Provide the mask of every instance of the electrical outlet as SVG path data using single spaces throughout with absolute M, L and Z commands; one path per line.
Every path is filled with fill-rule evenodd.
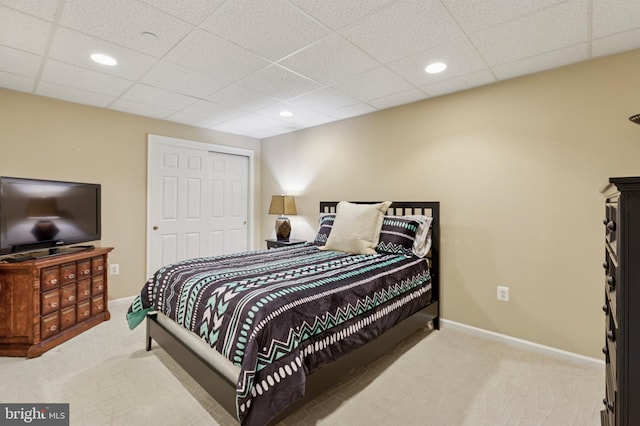
M 111 264 L 110 267 L 110 275 L 119 275 L 119 264 Z
M 498 301 L 509 302 L 509 287 L 503 286 L 497 286 L 497 299 Z

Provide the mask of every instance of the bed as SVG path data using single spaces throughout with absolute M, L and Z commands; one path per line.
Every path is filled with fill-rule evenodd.
M 314 241 L 288 247 L 188 260 L 161 268 L 145 285 L 130 307 L 127 316 L 131 329 L 146 318 L 146 350 L 150 350 L 154 340 L 226 410 L 243 424 L 252 426 L 272 423 L 285 417 L 306 402 L 332 386 L 353 368 L 368 364 L 421 328 L 439 329 L 439 261 L 440 235 L 438 202 L 351 203 L 321 202 L 319 230 Z M 347 225 L 344 218 L 347 214 L 345 204 L 350 209 L 371 211 L 374 205 L 382 212 L 374 252 L 344 252 L 339 237 Z M 421 250 L 427 250 L 417 255 L 418 238 L 415 233 L 422 234 Z M 406 243 L 410 236 L 414 246 Z

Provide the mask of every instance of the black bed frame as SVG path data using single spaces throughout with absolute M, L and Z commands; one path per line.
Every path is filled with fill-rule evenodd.
M 291 405 L 274 419 L 271 424 L 283 419 L 317 396 L 334 386 L 353 369 L 369 364 L 378 359 L 412 334 L 426 326 L 439 330 L 439 291 L 440 217 L 439 202 L 394 202 L 386 214 L 393 215 L 422 214 L 433 216 L 431 252 L 429 256 L 432 287 L 432 303 L 401 322 L 374 340 L 320 369 L 321 374 L 310 374 L 307 379 L 304 398 Z M 231 381 L 212 367 L 206 361 L 157 321 L 157 314 L 153 313 L 147 316 L 146 337 L 146 350 L 150 352 L 153 339 L 201 386 L 229 413 L 236 419 L 236 383 Z M 337 202 L 320 202 L 320 213 L 334 213 Z

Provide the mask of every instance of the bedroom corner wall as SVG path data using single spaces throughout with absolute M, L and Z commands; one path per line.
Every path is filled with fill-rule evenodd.
M 440 200 L 442 220 L 442 315 L 446 319 L 595 358 L 603 358 L 600 351 L 604 334 L 602 248 L 603 197 L 598 192 L 609 176 L 640 175 L 640 127 L 626 118 L 640 112 L 640 51 L 633 51 L 465 91 L 268 139 L 262 141 L 262 212 L 267 212 L 270 195 L 284 193 L 297 196 L 298 216 L 292 217 L 292 238 L 313 239 L 319 200 Z M 510 286 L 510 303 L 496 301 L 496 285 Z M 263 237 L 271 237 L 274 217 L 263 214 Z
M 109 277 L 109 298 L 114 299 L 132 296 L 139 292 L 146 279 L 145 267 L 146 257 L 146 187 L 147 137 L 149 133 L 177 138 L 242 148 L 254 151 L 255 172 L 254 179 L 255 194 L 253 215 L 255 219 L 253 245 L 258 248 L 261 242 L 260 177 L 260 145 L 258 140 L 100 108 L 76 104 L 13 91 L 0 89 L 0 175 L 35 178 L 102 183 L 102 245 L 116 248 L 110 255 L 110 263 L 120 263 L 120 275 Z

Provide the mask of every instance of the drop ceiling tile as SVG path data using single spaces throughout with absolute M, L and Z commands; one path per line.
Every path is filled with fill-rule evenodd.
M 245 114 L 245 112 L 223 105 L 203 100 L 199 100 L 180 111 L 184 113 L 198 115 L 208 118 L 208 122 L 212 124 L 227 121 L 229 120 Z
M 280 102 L 270 106 L 257 111 L 258 114 L 262 115 L 271 119 L 276 120 L 282 122 L 291 122 L 293 117 L 301 117 L 308 116 L 314 114 L 314 112 L 301 106 L 292 104 L 287 102 Z M 292 117 L 281 117 L 280 113 L 285 110 L 294 113 Z
M 5 7 L 0 6 L 0 44 L 22 50 L 38 54 L 43 54 L 45 50 L 51 26 L 49 22 L 43 20 Z
M 0 46 L 0 70 L 17 74 L 27 77 L 35 78 L 39 70 L 41 62 L 41 57 L 37 55 L 19 50 L 4 46 Z
M 588 47 L 586 43 L 573 46 L 513 62 L 506 64 L 491 67 L 499 79 L 506 79 L 559 67 L 582 61 L 589 59 L 588 54 Z
M 334 88 L 362 101 L 366 101 L 383 97 L 411 89 L 413 86 L 397 75 L 385 67 L 381 67 L 374 70 L 359 74 L 348 79 L 333 86 Z
M 293 105 L 298 106 L 317 113 L 325 113 L 329 111 L 343 108 L 351 105 L 358 104 L 357 100 L 343 93 L 331 88 L 322 88 L 320 89 L 295 98 L 287 102 Z
M 222 89 L 207 97 L 207 100 L 220 104 L 232 106 L 232 107 L 246 111 L 253 112 L 279 102 L 277 99 L 270 97 L 258 92 L 236 85 L 231 85 Z
M 511 62 L 587 41 L 587 15 L 583 0 L 571 0 L 558 5 L 493 27 L 470 35 L 470 39 L 490 66 Z
M 49 57 L 66 63 L 131 80 L 136 80 L 152 67 L 157 60 L 153 57 L 91 36 L 61 27 L 56 32 L 49 53 Z M 119 63 L 115 66 L 107 66 L 99 64 L 90 59 L 90 55 L 94 53 L 100 53 L 109 55 L 115 58 Z
M 102 94 L 109 96 L 117 96 L 127 89 L 131 85 L 130 81 L 64 63 L 49 59 L 45 63 L 41 79 L 45 81 L 69 87 Z
M 45 81 L 41 81 L 38 85 L 36 92 L 36 94 L 48 97 L 65 100 L 71 102 L 101 107 L 105 107 L 113 101 L 114 97 L 92 91 L 75 88 L 61 85 Z
M 264 138 L 292 132 L 303 129 L 304 127 L 298 124 L 290 122 L 286 122 L 281 124 L 281 125 L 249 133 L 253 137 L 260 138 Z
M 272 65 L 257 72 L 238 82 L 238 85 L 243 87 L 261 92 L 267 95 L 281 100 L 285 100 L 319 88 L 320 85 L 311 80 L 277 65 Z
M 165 56 L 165 60 L 169 61 L 178 65 L 198 71 L 229 82 L 234 82 L 268 65 L 269 62 L 240 47 L 221 38 L 202 30 L 196 30 L 180 43 Z
M 365 104 L 357 104 L 342 109 L 336 110 L 326 114 L 337 119 L 344 119 L 362 115 L 370 113 L 376 111 L 376 109 L 369 105 Z
M 329 34 L 329 30 L 322 26 L 285 0 L 236 0 L 225 3 L 208 19 L 203 23 L 201 27 L 223 38 L 274 61 L 279 59 Z
M 1 87 L 13 90 L 31 93 L 33 91 L 35 84 L 35 79 L 2 71 L 0 71 L 0 87 Z
M 58 0 L 50 0 L 46 1 L 38 0 L 0 0 L 0 5 L 6 6 L 29 14 L 50 21 L 54 20 L 58 4 Z
M 385 63 L 405 57 L 464 35 L 453 19 L 438 0 L 427 0 L 418 2 L 397 2 L 388 7 L 368 15 L 356 23 L 340 31 L 343 36 L 367 52 L 375 58 Z
M 281 125 L 283 123 L 277 120 L 273 120 L 260 115 L 249 113 L 224 122 L 216 124 L 212 127 L 216 130 L 230 133 L 243 134 L 249 133 L 264 129 Z
M 467 34 L 479 31 L 549 7 L 565 1 L 566 0 L 529 0 L 525 1 L 517 0 L 484 0 L 480 1 L 474 0 L 442 0 L 444 5 L 462 28 Z
M 249 133 L 245 136 L 248 136 L 257 139 L 265 139 L 286 132 L 280 132 L 277 130 L 273 128 L 270 128 L 261 130 Z
M 384 109 L 393 107 L 418 101 L 423 100 L 430 97 L 419 89 L 411 89 L 406 91 L 397 93 L 368 101 L 368 103 L 372 105 L 378 109 Z
M 121 96 L 123 97 L 121 98 L 133 101 L 150 105 L 154 105 L 174 111 L 180 110 L 196 102 L 196 98 L 143 84 L 136 84 Z
M 395 0 L 351 0 L 347 1 L 341 0 L 325 0 L 321 1 L 313 0 L 292 0 L 290 1 L 332 29 L 336 30 L 354 22 L 363 17 L 393 2 Z
M 162 56 L 191 31 L 194 27 L 175 17 L 139 1 L 131 0 L 89 1 L 83 0 L 67 0 L 60 21 L 62 25 L 123 46 L 157 57 Z M 142 32 L 152 32 L 157 38 L 143 36 Z
M 420 86 L 442 80 L 478 71 L 488 68 L 484 61 L 467 38 L 459 38 L 424 51 L 404 59 L 388 64 L 389 68 L 399 75 L 403 77 L 416 86 Z M 443 62 L 447 65 L 447 69 L 443 72 L 436 74 L 430 74 L 425 72 L 425 67 L 429 64 L 434 62 Z
M 433 97 L 465 90 L 471 88 L 493 83 L 497 80 L 489 70 L 483 70 L 477 72 L 429 84 L 420 88 Z
M 116 110 L 142 116 L 160 119 L 164 119 L 175 111 L 155 105 L 139 102 L 127 99 L 118 99 L 110 105 L 110 109 Z
M 640 2 L 637 0 L 593 0 L 593 37 L 597 38 L 622 32 L 633 29 L 640 28 Z
M 209 75 L 190 70 L 168 62 L 160 62 L 147 73 L 140 81 L 146 84 L 159 88 L 182 94 L 199 98 L 203 98 L 212 93 L 228 85 L 228 83 Z
M 598 57 L 640 48 L 640 28 L 632 30 L 599 39 L 592 42 L 592 57 Z
M 194 25 L 198 25 L 222 4 L 225 0 L 141 0 L 146 3 Z
M 296 124 L 306 128 L 328 123 L 335 120 L 335 118 L 324 114 L 312 113 L 312 114 L 300 117 L 293 116 L 289 121 Z
M 324 84 L 330 84 L 367 70 L 378 67 L 380 63 L 364 52 L 337 34 L 333 34 L 280 62 L 281 65 Z

